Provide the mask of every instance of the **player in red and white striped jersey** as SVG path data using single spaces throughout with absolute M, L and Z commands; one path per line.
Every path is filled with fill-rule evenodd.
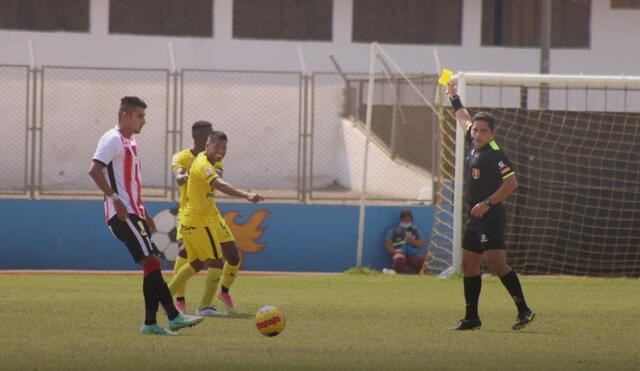
M 141 183 L 142 179 L 140 159 L 133 134 L 139 133 L 145 124 L 145 115 L 146 103 L 137 97 L 125 97 L 121 99 L 118 125 L 104 134 L 98 144 L 89 173 L 96 184 L 105 195 L 105 210 L 107 223 L 114 236 L 126 245 L 135 262 L 141 265 L 144 271 L 143 290 L 145 305 L 145 321 L 141 330 L 141 334 L 152 334 L 175 335 L 174 330 L 195 325 L 201 322 L 203 318 L 198 316 L 191 316 L 179 313 L 173 304 L 172 297 L 160 271 L 160 262 L 156 256 L 157 249 L 150 237 L 155 228 L 152 218 L 148 213 L 141 198 Z M 169 331 L 157 325 L 156 319 L 159 303 L 163 305 L 169 319 Z

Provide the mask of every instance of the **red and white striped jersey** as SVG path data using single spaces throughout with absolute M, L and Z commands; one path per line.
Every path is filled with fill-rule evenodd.
M 123 137 L 118 127 L 116 127 L 106 132 L 100 139 L 93 160 L 105 165 L 103 172 L 111 187 L 119 196 L 130 214 L 134 214 L 143 219 L 145 218 L 145 208 L 141 198 L 141 185 L 142 179 L 140 158 L 137 151 L 136 142 L 134 137 L 127 138 Z M 105 210 L 107 222 L 116 215 L 116 211 L 112 201 L 105 197 Z

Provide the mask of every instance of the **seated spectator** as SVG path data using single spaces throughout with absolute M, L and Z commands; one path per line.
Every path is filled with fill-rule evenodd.
M 425 244 L 419 231 L 413 224 L 413 216 L 411 210 L 404 210 L 400 212 L 399 225 L 389 230 L 385 239 L 385 248 L 393 257 L 393 269 L 398 273 L 419 273 L 423 266 L 425 258 Z

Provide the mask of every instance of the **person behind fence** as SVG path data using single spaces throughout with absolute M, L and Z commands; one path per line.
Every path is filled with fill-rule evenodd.
M 393 257 L 393 269 L 398 273 L 419 273 L 423 266 L 425 258 L 424 255 L 424 248 L 425 244 L 421 234 L 417 228 L 413 224 L 413 214 L 409 209 L 401 211 L 398 225 L 388 231 L 385 240 L 385 248 Z

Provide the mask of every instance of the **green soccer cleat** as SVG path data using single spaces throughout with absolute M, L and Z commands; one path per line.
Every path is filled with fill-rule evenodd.
M 143 325 L 141 328 L 140 333 L 144 335 L 169 335 L 173 336 L 177 335 L 177 333 L 163 328 L 163 327 L 158 326 L 157 324 L 152 324 L 154 325 Z
M 523 328 L 535 319 L 535 314 L 529 309 L 527 309 L 527 310 L 523 312 L 518 314 L 517 320 L 516 322 L 512 327 L 513 330 L 519 330 Z
M 187 327 L 191 327 L 196 325 L 203 321 L 204 318 L 200 316 L 196 316 L 185 314 L 179 313 L 174 319 L 169 321 L 169 326 L 170 330 L 175 331 Z
M 460 330 L 474 330 L 479 329 L 482 325 L 481 320 L 477 317 L 473 319 L 466 319 L 466 318 L 459 321 L 457 325 L 453 327 L 450 327 L 449 330 L 459 331 Z

